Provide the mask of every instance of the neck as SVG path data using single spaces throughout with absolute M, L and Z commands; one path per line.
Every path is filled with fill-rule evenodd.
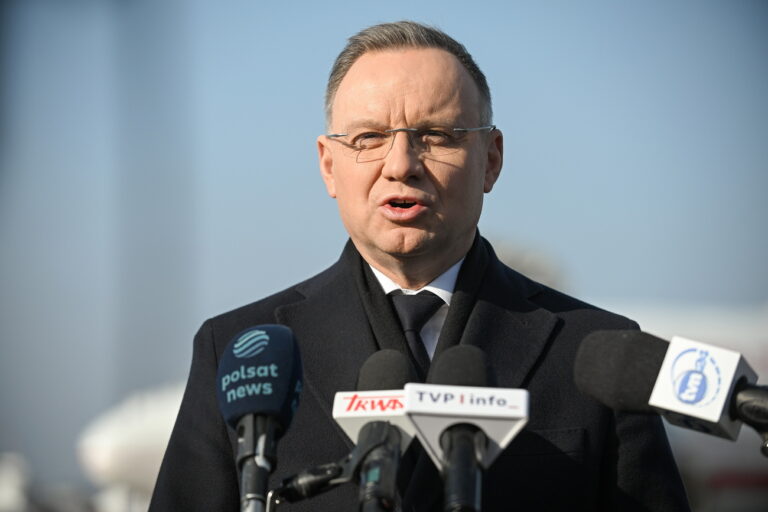
M 472 246 L 472 239 L 466 247 L 462 247 L 457 251 L 448 252 L 439 255 L 429 254 L 404 256 L 387 254 L 378 254 L 374 257 L 355 244 L 360 254 L 366 262 L 386 276 L 403 289 L 417 290 L 427 285 L 464 257 Z

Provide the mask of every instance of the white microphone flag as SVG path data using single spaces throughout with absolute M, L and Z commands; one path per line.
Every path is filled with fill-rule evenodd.
M 334 399 L 332 416 L 354 443 L 357 439 L 360 429 L 370 421 L 386 421 L 400 428 L 403 439 L 400 449 L 405 450 L 413 437 L 417 436 L 437 468 L 442 467 L 442 450 L 440 444 L 440 435 L 453 424 L 473 424 L 486 433 L 488 444 L 484 457 L 480 464 L 487 469 L 501 452 L 523 428 L 528 420 L 528 390 L 517 389 L 409 383 L 399 390 L 337 392 Z
M 733 440 L 737 438 L 742 423 L 730 417 L 730 406 L 735 386 L 742 380 L 749 384 L 757 381 L 756 373 L 738 352 L 676 336 L 671 340 L 649 400 L 649 405 L 655 408 L 672 424 Z
M 476 426 L 486 434 L 488 442 L 484 458 L 479 462 L 486 470 L 501 452 L 524 427 L 528 419 L 528 391 L 521 389 L 457 386 L 411 383 L 405 385 L 406 399 L 406 413 L 416 427 L 416 434 L 422 445 L 438 468 L 442 467 L 443 453 L 440 443 L 440 435 L 453 424 L 471 424 Z

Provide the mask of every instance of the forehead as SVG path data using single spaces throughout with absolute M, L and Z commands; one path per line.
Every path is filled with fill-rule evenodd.
M 470 75 L 453 55 L 443 50 L 430 48 L 408 48 L 365 53 L 353 64 L 340 84 L 333 101 L 331 123 L 338 129 L 346 128 L 351 123 L 369 121 L 389 127 L 411 126 L 424 122 L 443 122 L 465 124 L 478 121 L 480 108 L 479 93 Z

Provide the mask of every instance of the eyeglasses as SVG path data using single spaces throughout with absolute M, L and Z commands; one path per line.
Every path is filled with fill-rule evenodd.
M 326 136 L 342 144 L 347 155 L 355 158 L 357 163 L 365 163 L 383 159 L 387 156 L 394 144 L 394 140 L 397 133 L 401 132 L 405 133 L 409 140 L 410 147 L 414 149 L 418 155 L 439 160 L 440 158 L 460 150 L 469 133 L 485 131 L 489 132 L 496 129 L 495 125 L 490 125 L 474 128 L 398 128 L 380 131 L 366 130 L 353 134 L 347 133 L 327 134 Z M 342 137 L 349 137 L 344 141 Z

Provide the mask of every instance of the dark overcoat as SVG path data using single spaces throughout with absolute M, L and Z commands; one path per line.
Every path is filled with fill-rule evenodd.
M 460 342 L 483 348 L 496 374 L 499 388 L 526 388 L 530 393 L 530 418 L 526 427 L 484 475 L 482 500 L 484 512 L 518 511 L 631 510 L 668 511 L 688 510 L 685 493 L 659 417 L 615 413 L 577 390 L 573 382 L 573 361 L 581 340 L 595 329 L 636 329 L 635 322 L 589 305 L 526 278 L 500 262 L 487 242 L 478 237 L 487 261 L 462 327 Z M 375 337 L 355 277 L 359 256 L 350 242 L 338 262 L 317 276 L 267 298 L 206 321 L 195 337 L 192 365 L 185 394 L 155 488 L 150 511 L 239 511 L 238 477 L 234 462 L 235 437 L 222 420 L 217 406 L 215 378 L 220 353 L 234 336 L 252 325 L 280 323 L 292 328 L 300 347 L 304 369 L 304 388 L 293 422 L 278 446 L 278 464 L 272 480 L 273 485 L 307 467 L 338 460 L 354 446 L 334 421 L 330 412 L 335 392 L 354 390 L 359 368 L 371 354 L 382 347 Z M 407 512 L 440 511 L 441 481 L 426 455 L 414 467 L 402 503 Z M 303 511 L 324 512 L 357 510 L 357 488 L 351 482 L 305 502 L 280 507 L 285 512 Z

